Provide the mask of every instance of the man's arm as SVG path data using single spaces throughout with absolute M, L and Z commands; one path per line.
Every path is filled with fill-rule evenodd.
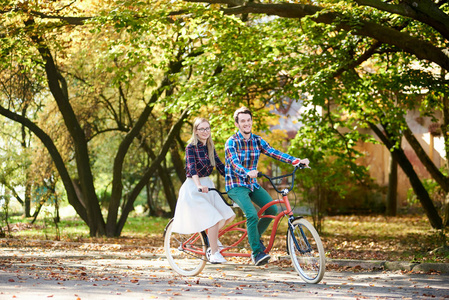
M 247 173 L 251 170 L 246 169 L 241 163 L 237 153 L 235 142 L 231 139 L 226 142 L 225 149 L 225 151 L 226 161 L 230 163 L 232 169 L 235 175 L 244 178 L 246 178 Z
M 293 164 L 293 163 L 297 158 L 294 157 L 288 154 L 282 152 L 270 146 L 264 139 L 260 138 L 261 149 L 260 149 L 262 153 L 268 156 L 278 160 L 286 163 Z

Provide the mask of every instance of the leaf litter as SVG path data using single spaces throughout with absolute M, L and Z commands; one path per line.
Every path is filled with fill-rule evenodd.
M 83 241 L 45 241 L 39 240 L 1 239 L 1 247 L 6 250 L 13 249 L 15 254 L 11 257 L 0 258 L 0 271 L 7 271 L 14 270 L 17 276 L 8 280 L 12 285 L 25 281 L 29 278 L 45 278 L 45 280 L 57 281 L 61 285 L 69 281 L 88 282 L 93 286 L 104 287 L 111 285 L 119 285 L 126 289 L 116 293 L 131 293 L 134 287 L 145 285 L 144 291 L 151 293 L 151 297 L 184 296 L 200 285 L 204 293 L 209 293 L 210 289 L 219 288 L 227 291 L 222 295 L 241 294 L 247 289 L 256 289 L 261 293 L 265 293 L 262 297 L 282 297 L 277 291 L 263 282 L 264 286 L 254 286 L 250 284 L 231 286 L 222 282 L 232 282 L 232 276 L 227 275 L 220 267 L 214 269 L 213 275 L 205 275 L 201 278 L 188 280 L 184 277 L 149 274 L 144 266 L 131 267 L 123 265 L 118 267 L 111 261 L 141 258 L 162 259 L 164 253 L 161 242 L 162 238 L 155 235 L 153 240 L 128 237 L 116 239 L 108 239 L 94 238 Z M 358 239 L 352 239 L 343 233 L 331 235 L 325 232 L 323 240 L 329 258 L 339 258 L 391 260 L 402 244 L 394 239 L 379 238 L 361 235 Z M 270 266 L 279 268 L 286 274 L 296 274 L 286 253 L 282 250 L 285 242 L 285 236 L 279 235 L 278 240 L 270 254 L 274 258 Z M 251 263 L 249 258 L 235 257 L 228 259 L 235 264 L 235 270 L 243 273 L 249 281 L 252 276 L 251 272 L 245 274 L 247 266 Z M 341 272 L 369 272 L 359 267 L 340 267 L 329 265 L 328 269 Z M 157 285 L 162 280 L 174 287 L 167 290 L 155 292 L 150 285 Z M 158 272 L 164 273 L 168 271 L 168 266 L 160 266 Z M 91 268 L 86 268 L 82 263 L 88 259 L 91 263 Z M 272 272 L 267 265 L 259 268 Z M 61 259 L 69 260 L 69 264 L 62 264 Z M 346 285 L 350 284 L 353 280 L 349 276 Z M 295 284 L 290 286 L 292 290 L 299 285 Z M 446 263 L 448 258 L 442 258 Z M 54 297 L 50 293 L 48 297 Z M 374 283 L 369 286 L 374 287 Z M 351 287 L 348 291 L 352 292 Z

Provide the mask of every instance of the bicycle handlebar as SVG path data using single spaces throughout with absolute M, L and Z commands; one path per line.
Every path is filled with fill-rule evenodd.
M 295 174 L 298 169 L 303 169 L 307 166 L 306 165 L 301 163 L 296 166 L 295 167 L 292 173 L 287 174 L 275 177 L 270 177 L 262 172 L 258 172 L 257 177 L 264 177 L 268 179 L 270 183 L 273 187 L 278 193 L 282 194 L 286 191 L 280 191 L 276 186 L 273 181 L 279 179 L 280 179 L 292 176 L 292 182 L 290 188 L 288 188 L 286 192 L 290 192 L 293 188 L 294 184 Z M 216 191 L 228 206 L 232 206 L 232 204 L 230 204 L 224 199 L 223 195 L 228 193 L 222 192 L 214 188 L 208 188 L 208 191 Z M 246 179 L 247 183 L 251 179 L 250 176 L 247 176 Z M 199 189 L 197 190 L 200 192 L 203 190 Z
M 281 194 L 290 192 L 293 188 L 294 184 L 295 174 L 298 169 L 303 169 L 307 166 L 306 165 L 301 163 L 296 166 L 295 167 L 292 173 L 287 174 L 275 177 L 270 177 L 267 175 L 263 173 L 259 172 L 257 177 L 264 177 L 268 179 L 270 183 L 276 191 L 277 192 Z M 292 176 L 291 184 L 290 188 L 286 189 L 286 191 L 280 191 L 277 187 L 273 181 L 279 179 L 280 179 Z
M 226 204 L 229 206 L 233 206 L 233 204 L 228 203 L 226 200 L 223 196 L 223 195 L 227 194 L 226 192 L 222 192 L 215 188 L 209 188 L 208 186 L 208 191 L 214 191 L 218 193 L 221 198 L 224 202 Z M 198 188 L 198 192 L 202 192 L 202 189 Z

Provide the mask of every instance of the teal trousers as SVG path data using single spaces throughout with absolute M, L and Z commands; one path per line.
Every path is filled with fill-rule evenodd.
M 258 211 L 253 204 L 253 203 L 260 207 L 262 207 L 273 200 L 266 190 L 261 187 L 252 191 L 245 187 L 236 187 L 228 190 L 228 195 L 243 211 L 246 216 L 246 220 L 249 243 L 254 256 L 263 251 L 260 247 L 260 237 L 266 230 L 272 220 L 271 218 L 261 218 L 260 221 L 257 213 Z M 270 206 L 264 213 L 264 215 L 277 215 L 277 206 Z

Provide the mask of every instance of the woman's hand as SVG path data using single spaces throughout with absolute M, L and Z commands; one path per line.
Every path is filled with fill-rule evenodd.
M 208 193 L 209 190 L 207 186 L 198 186 L 198 191 L 199 191 L 203 193 Z

